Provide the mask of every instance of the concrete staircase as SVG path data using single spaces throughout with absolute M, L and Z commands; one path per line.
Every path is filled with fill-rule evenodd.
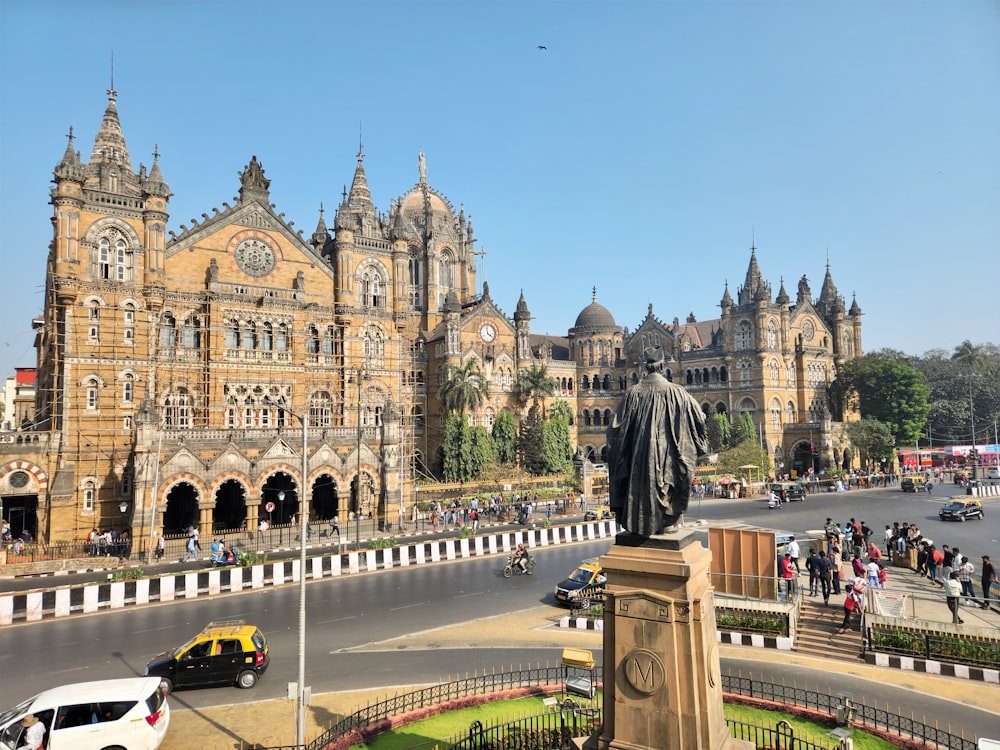
M 837 631 L 843 619 L 843 605 L 844 595 L 831 594 L 829 605 L 824 605 L 822 596 L 809 597 L 806 588 L 801 599 L 794 650 L 803 654 L 822 657 L 843 662 L 858 661 L 861 654 L 861 636 L 857 629 L 858 625 L 857 614 L 852 620 L 853 629 L 839 635 Z

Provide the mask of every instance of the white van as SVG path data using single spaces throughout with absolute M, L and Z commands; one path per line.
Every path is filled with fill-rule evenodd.
M 14 750 L 25 741 L 21 738 L 28 730 L 23 719 L 33 715 L 44 728 L 43 747 L 47 750 L 105 750 L 110 747 L 126 750 L 156 750 L 164 739 L 169 723 L 169 710 L 166 693 L 160 688 L 160 678 L 144 677 L 76 683 L 47 690 L 0 714 L 0 750 Z

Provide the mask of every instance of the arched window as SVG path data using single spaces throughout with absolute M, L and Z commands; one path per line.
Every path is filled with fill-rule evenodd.
M 440 287 L 445 291 L 453 285 L 453 258 L 450 252 L 446 250 L 441 255 L 439 262 L 439 267 L 438 282 Z
M 161 324 L 161 328 L 160 343 L 163 348 L 173 348 L 176 344 L 176 321 L 172 313 L 168 312 L 164 314 Z
M 122 385 L 122 399 L 123 403 L 130 404 L 134 402 L 134 377 L 130 374 L 125 374 Z
M 779 331 L 777 321 L 772 320 L 768 323 L 767 330 L 767 342 L 768 348 L 773 350 L 778 348 L 779 336 Z
M 789 424 L 795 422 L 795 407 L 792 401 L 788 401 L 786 407 L 786 420 Z
M 238 321 L 234 319 L 227 322 L 225 334 L 227 349 L 238 349 L 240 345 L 240 325 Z
M 605 374 L 603 381 L 603 390 L 610 391 L 612 384 L 612 380 L 610 374 Z
M 610 409 L 605 409 L 603 413 L 603 426 L 609 426 L 611 419 L 611 415 L 612 413 Z
M 775 398 L 770 401 L 769 408 L 769 415 L 772 429 L 780 429 L 781 425 L 782 410 L 781 405 L 779 400 Z
M 255 350 L 257 346 L 257 328 L 255 323 L 251 321 L 248 321 L 244 329 L 243 344 L 243 349 L 249 351 Z
M 750 322 L 744 320 L 739 323 L 735 332 L 735 348 L 738 350 L 745 350 L 753 347 L 753 332 Z
M 166 427 L 176 429 L 189 428 L 191 424 L 191 407 L 190 396 L 185 388 L 179 388 L 167 394 L 164 400 L 164 423 Z
M 310 400 L 310 406 L 309 421 L 311 426 L 322 427 L 328 427 L 331 425 L 332 405 L 332 400 L 329 393 L 325 391 L 317 391 L 312 396 Z
M 318 354 L 319 350 L 319 337 L 318 332 L 315 326 L 309 325 L 306 329 L 306 354 Z
M 584 391 L 590 389 L 590 380 L 588 375 L 584 374 L 581 379 L 581 387 Z
M 591 426 L 591 415 L 589 410 L 585 409 L 583 410 L 584 424 L 587 427 Z
M 232 429 L 237 428 L 239 423 L 238 420 L 239 411 L 237 398 L 231 395 L 227 398 L 225 420 L 227 429 Z
M 98 246 L 97 269 L 97 278 L 103 280 L 109 280 L 112 278 L 111 271 L 111 242 L 106 236 L 99 240 Z
M 134 345 L 135 305 L 130 302 L 123 305 L 124 315 L 124 340 L 127 345 Z
M 272 351 L 274 347 L 274 338 L 273 327 L 270 322 L 265 322 L 262 327 L 261 336 L 261 349 L 264 351 Z
M 87 411 L 97 411 L 98 407 L 98 392 L 99 384 L 96 378 L 90 378 L 85 382 L 86 400 L 86 407 Z
M 83 505 L 82 510 L 88 513 L 92 513 L 95 508 L 95 501 L 96 489 L 94 481 L 88 481 L 84 484 L 82 498 Z
M 196 315 L 189 315 L 184 321 L 182 332 L 181 341 L 182 347 L 186 349 L 199 349 L 201 346 L 200 333 L 200 322 Z
M 92 342 L 96 342 L 99 338 L 100 304 L 97 300 L 92 300 L 88 306 L 88 337 Z
M 728 372 L 726 366 L 721 366 L 719 370 L 719 379 L 720 383 L 726 383 L 728 380 Z
M 335 351 L 336 329 L 332 326 L 328 326 L 325 330 L 322 342 L 322 353 L 325 355 L 333 355 Z
M 279 352 L 286 352 L 289 348 L 289 340 L 287 326 L 283 323 L 278 325 L 275 338 L 275 349 Z
M 780 375 L 781 369 L 777 359 L 772 359 L 769 363 L 769 371 L 770 385 L 777 388 L 780 384 Z

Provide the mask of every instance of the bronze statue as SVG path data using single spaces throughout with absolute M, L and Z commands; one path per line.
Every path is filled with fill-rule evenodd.
M 675 531 L 687 507 L 698 456 L 707 454 L 705 418 L 698 404 L 683 388 L 668 381 L 662 373 L 664 362 L 662 347 L 649 347 L 644 352 L 646 373 L 641 381 L 627 390 L 607 431 L 610 505 L 620 524 L 629 532 L 644 537 Z

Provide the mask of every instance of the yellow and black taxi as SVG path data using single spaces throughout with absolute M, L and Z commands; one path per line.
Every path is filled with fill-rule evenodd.
M 584 561 L 565 579 L 555 587 L 554 592 L 556 600 L 562 603 L 572 604 L 576 600 L 583 598 L 593 598 L 602 596 L 606 581 L 606 577 L 602 569 L 598 558 L 593 558 Z
M 984 519 L 984 513 L 982 505 L 979 500 L 953 500 L 942 507 L 939 511 L 939 519 L 943 521 L 964 521 L 970 518 Z
M 804 501 L 806 492 L 803 485 L 796 482 L 778 482 L 771 484 L 770 489 L 781 502 L 789 502 L 795 500 Z
M 614 519 L 614 514 L 610 508 L 606 506 L 597 506 L 587 510 L 584 515 L 584 520 L 587 521 Z
M 144 675 L 159 677 L 163 689 L 169 692 L 175 688 L 200 687 L 219 685 L 235 685 L 241 688 L 252 688 L 269 666 L 269 649 L 264 635 L 259 629 L 240 620 L 212 621 L 193 638 L 180 647 L 157 655 L 146 666 Z
M 908 475 L 903 477 L 900 483 L 901 490 L 905 492 L 917 492 L 926 490 L 926 479 L 922 476 Z

